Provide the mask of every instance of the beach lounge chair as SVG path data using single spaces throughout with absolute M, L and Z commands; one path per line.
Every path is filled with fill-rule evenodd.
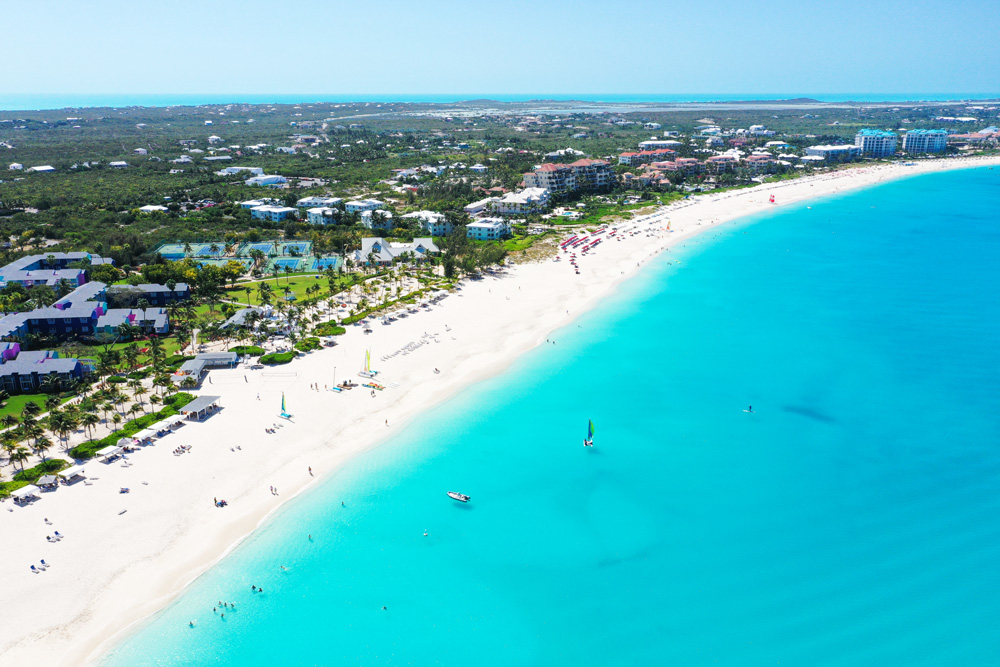
M 41 571 L 38 569 L 33 565 L 31 565 L 30 568 L 32 572 L 37 574 L 38 573 Z

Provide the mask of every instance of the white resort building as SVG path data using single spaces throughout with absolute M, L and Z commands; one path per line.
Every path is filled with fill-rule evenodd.
M 946 130 L 941 129 L 937 130 L 929 130 L 919 129 L 906 132 L 903 139 L 903 150 L 910 153 L 940 152 L 946 149 L 947 145 L 948 134 Z
M 271 205 L 261 205 L 250 209 L 251 218 L 278 222 L 290 217 L 294 217 L 297 212 L 297 208 Z
M 276 175 L 258 175 L 250 178 L 245 181 L 245 185 L 250 186 L 259 186 L 280 187 L 288 181 L 284 176 Z
M 313 207 L 306 210 L 308 224 L 320 224 L 324 225 L 335 224 L 339 221 L 339 217 L 341 212 L 337 209 L 329 207 Z
M 855 145 L 860 148 L 863 155 L 871 157 L 887 157 L 895 154 L 897 145 L 897 135 L 892 132 L 880 130 L 866 129 L 862 129 L 856 134 L 855 141 Z
M 429 254 L 441 252 L 431 238 L 416 238 L 410 243 L 391 243 L 382 238 L 362 238 L 362 248 L 354 252 L 354 259 L 359 263 L 367 265 L 371 263 L 382 265 L 390 265 L 394 259 L 411 258 L 418 261 L 423 261 Z
M 828 162 L 847 161 L 852 160 L 860 156 L 861 152 L 861 148 L 851 144 L 843 145 L 819 145 L 806 147 L 806 156 L 816 156 L 821 157 Z
M 469 223 L 466 227 L 466 236 L 471 239 L 483 241 L 492 240 L 499 240 L 510 236 L 511 226 L 510 222 L 502 218 L 485 218 Z
M 509 193 L 493 202 L 491 206 L 494 212 L 501 215 L 524 215 L 544 209 L 549 201 L 549 192 L 546 188 L 530 187 L 515 193 Z
M 379 209 L 384 207 L 384 203 L 378 200 L 372 199 L 366 199 L 362 200 L 358 200 L 350 201 L 345 204 L 345 209 L 347 213 L 360 213 L 364 211 L 370 211 Z

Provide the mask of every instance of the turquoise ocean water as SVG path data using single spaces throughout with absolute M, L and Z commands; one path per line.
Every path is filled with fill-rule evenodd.
M 998 664 L 1000 658 L 1000 395 L 998 391 L 1000 310 L 1000 170 L 980 169 L 917 177 L 740 221 L 688 244 L 653 264 L 606 303 L 553 335 L 557 343 L 529 352 L 507 371 L 439 407 L 286 508 L 106 657 L 107 667 L 150 665 L 792 665 L 825 666 Z M 598 426 L 595 449 L 581 447 L 588 417 Z M 211 611 L 219 599 L 237 603 L 223 621 Z M 472 494 L 468 506 L 447 499 L 447 489 Z
M 207 105 L 236 103 L 259 104 L 294 104 L 316 102 L 345 103 L 354 102 L 395 103 L 452 103 L 467 100 L 488 99 L 506 102 L 537 100 L 580 100 L 615 103 L 673 103 L 763 100 L 779 100 L 799 98 L 809 98 L 827 102 L 853 101 L 858 102 L 948 101 L 953 100 L 994 100 L 1000 98 L 1000 93 L 979 92 L 887 93 L 764 93 L 756 92 L 721 94 L 687 93 L 655 94 L 644 93 L 624 94 L 587 93 L 554 95 L 547 93 L 500 94 L 494 93 L 385 94 L 345 93 L 320 94 L 314 93 L 274 94 L 246 93 L 172 94 L 77 94 L 69 93 L 47 94 L 29 94 L 7 93 L 0 91 L 0 110 L 24 110 L 142 106 L 150 107 Z

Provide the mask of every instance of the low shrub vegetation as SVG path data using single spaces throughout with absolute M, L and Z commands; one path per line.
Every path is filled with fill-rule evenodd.
M 61 459 L 49 459 L 29 468 L 27 468 L 14 474 L 11 482 L 0 483 L 0 497 L 7 497 L 13 491 L 36 482 L 42 476 L 55 473 L 71 465 L 69 462 Z
M 294 346 L 296 350 L 303 352 L 309 352 L 315 350 L 321 349 L 322 345 L 318 337 L 307 337 L 302 340 L 297 342 Z
M 262 347 L 249 345 L 239 345 L 231 348 L 230 351 L 242 356 L 260 356 L 265 354 L 265 351 Z
M 260 358 L 260 363 L 267 365 L 279 365 L 288 363 L 299 354 L 295 351 L 290 351 L 288 352 L 266 354 Z
M 312 333 L 319 336 L 334 336 L 346 334 L 346 329 L 332 322 L 326 322 L 320 324 L 313 329 Z
M 165 399 L 165 407 L 156 412 L 151 413 L 137 419 L 128 422 L 119 430 L 101 439 L 81 444 L 69 450 L 70 455 L 77 459 L 91 459 L 96 452 L 108 446 L 116 445 L 121 438 L 130 436 L 165 418 L 179 414 L 181 408 L 195 398 L 191 393 L 181 392 Z

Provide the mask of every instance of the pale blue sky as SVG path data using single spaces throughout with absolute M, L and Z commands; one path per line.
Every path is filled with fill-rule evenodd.
M 831 3 L 802 0 L 659 2 L 651 0 L 515 0 L 484 2 L 454 0 L 350 2 L 323 0 L 171 0 L 153 3 L 142 0 L 36 0 L 5 3 L 3 48 L 8 60 L 0 80 L 3 93 L 240 93 L 251 94 L 320 93 L 419 94 L 444 93 L 654 93 L 993 92 L 1000 87 L 1000 0 L 839 0 Z

